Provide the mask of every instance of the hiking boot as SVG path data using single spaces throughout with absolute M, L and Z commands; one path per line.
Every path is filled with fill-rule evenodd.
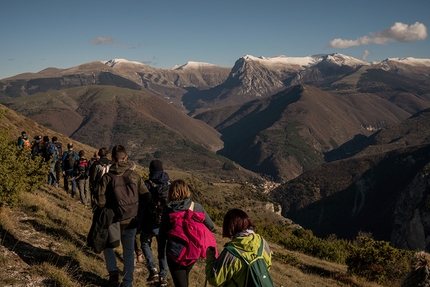
M 151 282 L 156 281 L 159 277 L 158 272 L 156 268 L 154 268 L 150 270 L 150 273 L 148 279 L 147 277 L 147 282 Z
M 168 277 L 160 277 L 159 284 L 160 287 L 166 287 L 168 285 L 167 278 Z
M 110 272 L 109 273 L 109 277 L 107 286 L 111 287 L 115 286 L 119 286 L 120 285 L 119 280 L 119 272 L 117 271 L 112 271 Z

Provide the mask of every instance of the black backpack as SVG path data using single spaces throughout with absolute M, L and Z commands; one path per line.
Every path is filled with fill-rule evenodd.
M 155 183 L 151 180 L 147 180 L 150 186 L 151 200 L 151 201 L 148 205 L 149 213 L 151 214 L 152 222 L 158 225 L 159 224 L 161 223 L 161 217 L 164 205 L 166 204 L 167 200 L 168 193 L 170 185 L 170 181 L 168 181 L 164 183 L 158 183 L 160 184 Z
M 75 156 L 75 152 L 73 151 L 68 151 L 65 160 L 65 166 L 66 170 L 74 169 L 77 161 Z
M 139 196 L 137 186 L 129 177 L 133 170 L 128 169 L 122 176 L 115 175 L 109 172 L 105 174 L 112 178 L 111 184 L 113 191 L 113 197 L 116 202 L 111 206 L 115 214 L 116 218 L 120 221 L 132 218 L 136 216 L 138 212 L 139 200 Z
M 232 254 L 238 258 L 244 261 L 247 266 L 247 277 L 244 287 L 272 287 L 274 286 L 272 278 L 270 274 L 265 260 L 262 254 L 264 247 L 264 241 L 265 240 L 261 239 L 261 243 L 257 255 L 250 260 L 242 256 L 238 250 L 232 246 L 226 246 L 225 248 Z

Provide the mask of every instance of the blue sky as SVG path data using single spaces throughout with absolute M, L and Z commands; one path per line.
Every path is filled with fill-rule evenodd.
M 157 68 L 170 68 L 177 64 L 184 64 L 189 61 L 205 62 L 223 66 L 233 66 L 236 60 L 245 55 L 270 57 L 282 55 L 290 57 L 300 57 L 337 52 L 368 61 L 375 61 L 398 57 L 430 58 L 430 41 L 427 35 L 430 24 L 430 0 L 364 0 L 360 1 L 342 0 L 291 1 L 285 0 L 248 1 L 224 0 L 211 1 L 199 0 L 172 1 L 168 0 L 148 1 L 127 0 L 119 1 L 73 0 L 2 0 L 2 15 L 0 19 L 0 79 L 26 72 L 37 72 L 47 67 L 68 68 L 89 62 L 120 58 L 144 63 Z

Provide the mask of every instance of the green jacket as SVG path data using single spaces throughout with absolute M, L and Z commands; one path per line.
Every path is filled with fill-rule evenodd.
M 207 258 L 205 271 L 208 282 L 213 286 L 236 287 L 235 283 L 236 281 L 237 286 L 242 287 L 245 285 L 246 279 L 247 264 L 243 260 L 238 258 L 225 249 L 224 249 L 216 260 L 213 256 Z M 259 235 L 254 233 L 243 237 L 235 237 L 224 246 L 232 246 L 238 250 L 245 258 L 251 259 L 251 256 L 257 254 L 262 240 L 264 240 L 264 246 L 263 255 L 269 270 L 271 266 L 271 252 L 268 243 Z

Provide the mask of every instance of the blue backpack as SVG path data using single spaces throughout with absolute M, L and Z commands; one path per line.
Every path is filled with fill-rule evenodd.
M 57 148 L 55 144 L 53 143 L 49 143 L 46 148 L 46 156 L 47 156 L 46 160 L 50 159 L 52 163 L 58 160 Z

